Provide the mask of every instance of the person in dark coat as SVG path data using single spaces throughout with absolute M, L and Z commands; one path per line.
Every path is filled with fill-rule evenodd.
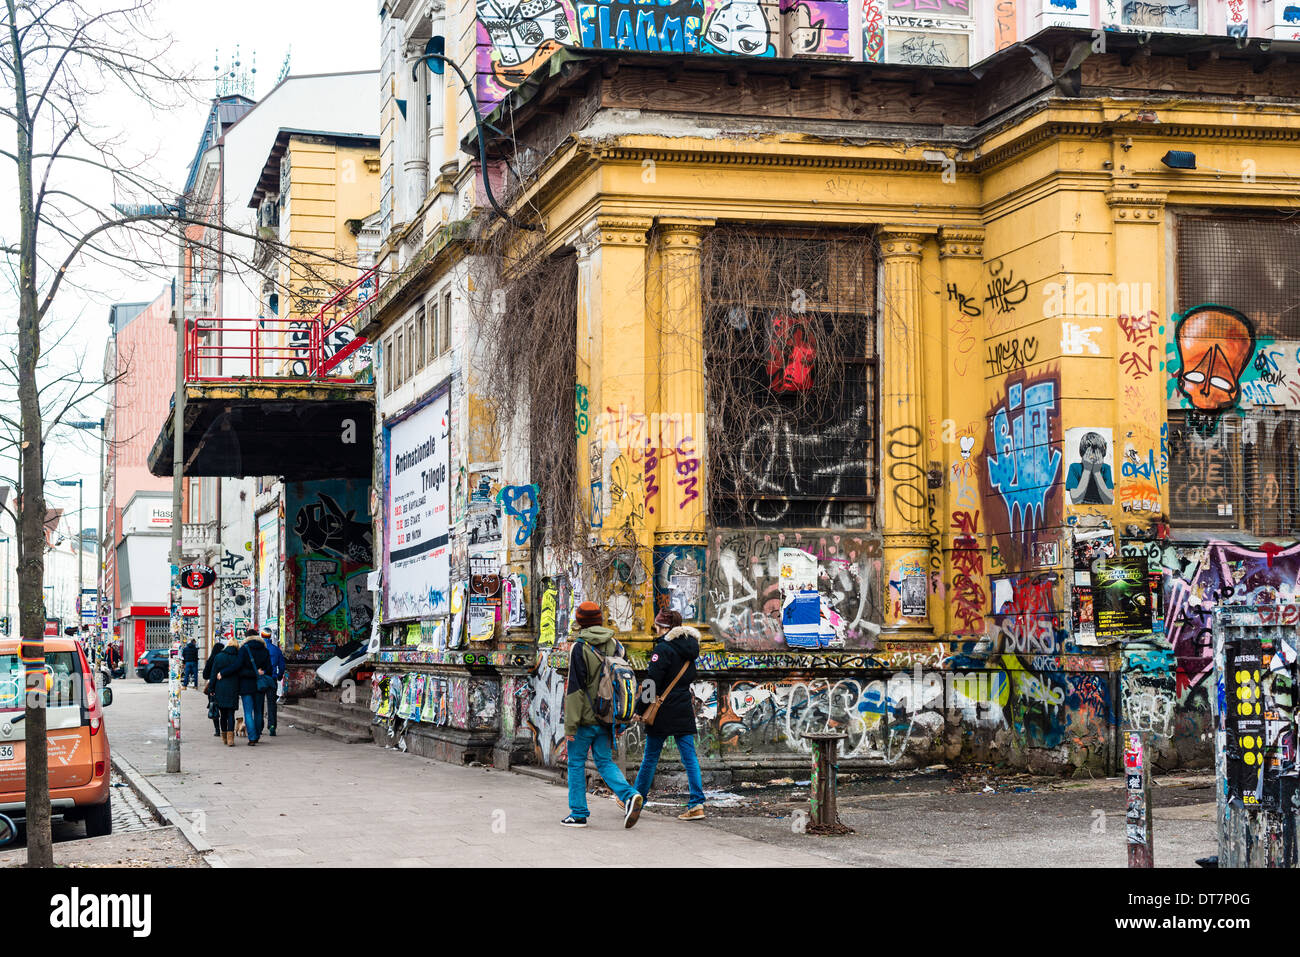
M 185 688 L 192 682 L 195 688 L 198 689 L 198 651 L 195 639 L 191 638 L 183 647 L 181 651 L 181 657 L 183 665 L 182 682 L 181 688 Z
M 249 746 L 256 745 L 260 739 L 264 725 L 264 691 L 258 687 L 259 679 L 265 676 L 269 678 L 273 669 L 270 656 L 263 641 L 255 630 L 249 629 L 239 651 L 239 692 L 242 703 Z
M 705 799 L 700 768 L 695 748 L 696 721 L 690 686 L 696 677 L 695 661 L 700 651 L 700 633 L 694 628 L 683 625 L 680 613 L 665 608 L 655 619 L 656 642 L 651 653 L 646 681 L 651 693 L 638 695 L 637 714 L 643 715 L 655 700 L 661 701 L 653 721 L 645 724 L 646 737 L 643 758 L 634 786 L 643 799 L 648 798 L 664 742 L 670 735 L 674 739 L 687 777 L 689 792 L 688 810 L 678 817 L 682 820 L 701 820 L 705 818 L 704 807 Z
M 238 644 L 233 641 L 211 657 L 211 671 L 214 700 L 217 706 L 219 717 L 219 726 L 224 742 L 227 746 L 234 746 L 234 714 L 239 702 L 240 670 L 240 657 Z
M 211 649 L 203 667 L 202 674 L 205 684 L 205 690 L 209 703 L 208 713 L 214 724 L 214 736 L 221 737 L 221 726 L 219 709 L 215 700 L 215 685 L 212 679 L 212 669 L 214 658 L 224 647 L 222 642 L 216 641 Z
M 261 631 L 261 637 L 266 648 L 271 662 L 271 675 L 275 683 L 264 694 L 264 705 L 267 722 L 267 731 L 270 736 L 276 736 L 277 712 L 277 704 L 280 683 L 286 673 L 286 658 L 276 642 L 270 627 L 264 627 Z

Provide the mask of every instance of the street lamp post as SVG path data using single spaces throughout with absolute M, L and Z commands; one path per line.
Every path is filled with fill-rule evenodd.
M 167 740 L 166 769 L 168 773 L 179 773 L 181 769 L 180 651 L 182 628 L 182 586 L 180 574 L 183 540 L 182 506 L 183 502 L 183 432 L 185 399 L 184 382 L 185 316 L 185 227 L 178 222 L 178 270 L 176 290 L 173 296 L 173 320 L 176 332 L 176 376 L 174 396 L 173 451 L 172 542 L 170 560 L 171 583 L 170 624 L 171 652 L 169 658 L 169 731 Z
M 121 214 L 129 216 L 146 215 L 161 218 L 174 217 L 177 227 L 177 270 L 173 285 L 172 321 L 176 331 L 176 376 L 173 403 L 173 474 L 170 612 L 169 706 L 166 760 L 166 772 L 177 773 L 181 771 L 180 750 L 181 721 L 180 704 L 180 650 L 182 629 L 180 563 L 182 554 L 183 446 L 185 306 L 185 209 L 183 196 L 176 203 L 144 205 L 114 204 L 114 208 Z
M 11 573 L 10 554 L 10 547 L 11 537 L 7 536 L 1 539 L 5 544 L 5 569 L 4 573 L 5 579 L 5 610 L 4 614 L 5 624 L 4 636 L 8 637 L 12 629 L 10 618 L 11 613 L 10 598 L 10 590 L 9 585 Z
M 79 490 L 79 505 L 77 515 L 76 551 L 77 571 L 77 591 L 74 606 L 77 617 L 76 627 L 79 634 L 82 614 L 81 606 L 84 582 L 83 569 L 83 533 L 82 524 L 84 520 L 84 480 L 79 478 L 68 480 L 56 480 L 54 484 L 65 487 L 77 486 Z
M 101 450 L 98 486 L 98 501 L 96 535 L 96 563 L 95 618 L 99 639 L 96 654 L 102 654 L 106 639 L 102 622 L 103 590 L 103 540 L 105 531 L 104 518 L 104 475 L 106 463 L 106 418 L 102 418 L 98 421 L 74 421 L 67 423 L 73 428 L 85 430 L 99 429 Z

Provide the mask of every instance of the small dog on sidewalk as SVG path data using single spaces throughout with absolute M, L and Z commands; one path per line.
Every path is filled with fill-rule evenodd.
M 234 735 L 237 737 L 247 737 L 246 726 L 245 719 L 241 716 L 237 716 L 235 719 L 235 726 Z

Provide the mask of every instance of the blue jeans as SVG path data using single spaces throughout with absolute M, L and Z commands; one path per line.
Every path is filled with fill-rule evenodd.
M 198 673 L 197 662 L 183 662 L 184 670 L 183 668 L 182 684 L 183 688 L 191 682 L 197 687 Z
M 689 792 L 688 809 L 704 805 L 705 799 L 700 768 L 695 748 L 694 735 L 673 735 L 687 777 Z M 634 787 L 644 798 L 648 798 L 649 792 L 652 786 L 660 756 L 666 737 L 646 736 L 643 758 Z
M 250 695 L 241 695 L 243 712 L 249 741 L 257 741 L 261 736 L 263 729 L 263 718 L 264 696 L 261 692 Z
M 626 803 L 636 792 L 612 759 L 612 733 L 608 727 L 579 726 L 574 734 L 574 739 L 567 744 L 569 805 L 571 816 L 584 821 L 589 815 L 586 797 L 585 767 L 588 750 L 592 753 L 594 762 L 605 783 L 621 801 Z

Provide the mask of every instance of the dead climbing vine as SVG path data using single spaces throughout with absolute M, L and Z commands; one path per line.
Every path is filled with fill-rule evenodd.
M 827 527 L 864 528 L 872 525 L 878 416 L 875 326 L 875 259 L 871 237 L 866 230 L 776 230 L 746 226 L 727 226 L 711 229 L 702 242 L 704 345 L 708 415 L 708 465 L 711 521 L 716 526 Z
M 491 410 L 497 442 L 508 436 L 527 435 L 531 481 L 537 485 L 541 511 L 533 547 L 550 546 L 562 562 L 585 541 L 578 478 L 575 432 L 577 261 L 571 250 L 552 257 L 540 253 L 546 239 L 542 232 L 525 232 L 499 220 L 480 232 L 474 249 L 478 261 L 470 309 L 480 347 L 474 374 L 474 388 Z

